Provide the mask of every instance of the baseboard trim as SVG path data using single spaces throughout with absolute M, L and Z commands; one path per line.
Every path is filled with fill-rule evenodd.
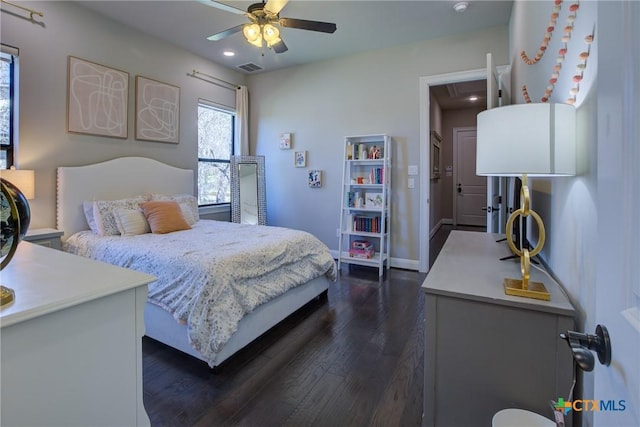
M 433 238 L 433 237 L 440 229 L 443 225 L 451 225 L 453 224 L 453 220 L 448 218 L 443 218 L 438 222 L 430 232 L 429 237 L 429 239 Z
M 393 256 L 390 260 L 390 266 L 394 268 L 419 271 L 419 260 L 414 260 L 399 258 L 393 258 Z M 330 252 L 334 259 L 338 260 L 338 250 L 331 249 Z

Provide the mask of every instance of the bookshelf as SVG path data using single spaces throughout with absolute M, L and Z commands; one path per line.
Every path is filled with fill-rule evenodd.
M 339 238 L 339 253 L 338 266 L 340 271 L 342 264 L 352 264 L 377 267 L 381 277 L 384 272 L 384 267 L 390 268 L 390 235 L 391 213 L 390 205 L 391 175 L 391 138 L 383 133 L 374 135 L 352 136 L 345 137 L 343 153 L 343 178 Z

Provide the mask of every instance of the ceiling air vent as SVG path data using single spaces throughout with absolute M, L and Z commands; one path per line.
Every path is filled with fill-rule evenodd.
M 262 67 L 252 63 L 248 63 L 239 66 L 237 67 L 248 72 L 254 72 L 260 70 L 262 70 Z

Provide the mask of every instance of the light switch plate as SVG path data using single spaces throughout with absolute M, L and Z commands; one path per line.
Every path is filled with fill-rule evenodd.
M 413 178 L 409 178 L 408 181 L 408 188 L 411 189 L 415 188 L 415 180 Z
M 416 165 L 409 165 L 408 168 L 408 175 L 418 175 L 418 166 Z

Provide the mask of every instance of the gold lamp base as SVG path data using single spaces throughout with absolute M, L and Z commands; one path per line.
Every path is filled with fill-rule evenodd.
M 519 279 L 515 279 L 505 278 L 503 283 L 504 283 L 505 294 L 515 296 L 531 298 L 548 301 L 550 300 L 550 295 L 543 283 L 533 281 L 529 281 L 526 289 L 523 285 L 523 280 Z
M 12 302 L 15 300 L 15 293 L 13 289 L 4 286 L 0 286 L 0 306 L 3 306 Z
M 515 219 L 520 216 L 526 217 L 531 215 L 537 223 L 539 234 L 539 239 L 535 248 L 530 251 L 526 248 L 517 248 L 509 231 L 507 234 L 507 242 L 509 247 L 514 254 L 520 258 L 522 279 L 514 279 L 504 278 L 504 284 L 505 294 L 509 295 L 549 301 L 550 295 L 544 284 L 540 282 L 530 281 L 530 258 L 538 254 L 541 250 L 544 244 L 546 237 L 543 221 L 539 215 L 534 211 L 530 209 L 530 200 L 529 191 L 527 183 L 527 175 L 523 174 L 522 178 L 521 199 L 521 208 L 513 212 L 508 219 L 506 226 L 506 230 L 512 230 Z

